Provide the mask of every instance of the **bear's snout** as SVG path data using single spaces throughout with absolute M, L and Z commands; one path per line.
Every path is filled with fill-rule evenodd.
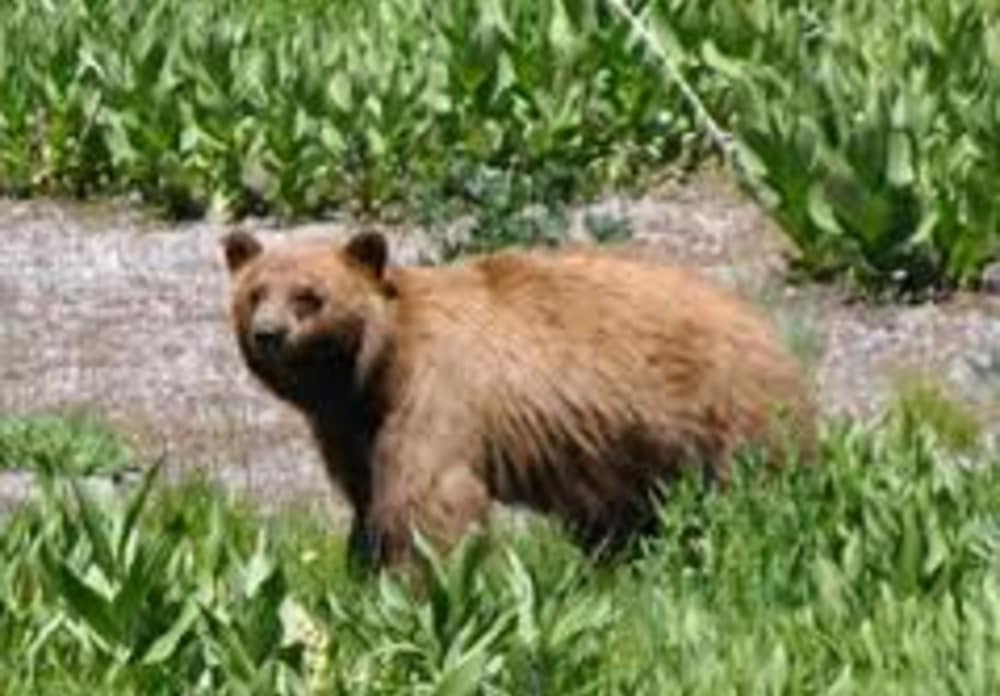
M 262 357 L 273 358 L 279 355 L 284 348 L 287 341 L 288 333 L 287 327 L 273 322 L 256 322 L 253 327 L 251 337 L 255 349 Z

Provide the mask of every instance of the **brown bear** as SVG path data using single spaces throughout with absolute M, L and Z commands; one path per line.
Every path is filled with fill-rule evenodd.
M 394 267 L 388 263 L 387 241 L 378 233 L 361 232 L 345 243 L 315 240 L 287 242 L 267 249 L 248 232 L 233 232 L 224 239 L 235 332 L 246 365 L 273 393 L 298 408 L 310 423 L 331 477 L 342 486 L 355 510 L 350 553 L 377 565 L 393 565 L 408 558 L 415 529 L 444 551 L 486 514 L 492 501 L 523 506 L 561 518 L 586 548 L 613 548 L 656 525 L 656 494 L 661 484 L 691 465 L 725 481 L 729 458 L 741 445 L 757 445 L 772 463 L 811 456 L 815 439 L 813 402 L 794 357 L 781 344 L 767 321 L 747 302 L 691 271 L 596 249 L 513 250 L 440 267 Z

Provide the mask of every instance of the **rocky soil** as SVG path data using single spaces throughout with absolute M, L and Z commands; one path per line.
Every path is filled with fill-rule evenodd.
M 196 468 L 266 504 L 289 502 L 315 505 L 336 516 L 342 511 L 323 476 L 319 461 L 297 416 L 254 384 L 240 361 L 226 321 L 226 281 L 217 240 L 228 226 L 211 222 L 170 226 L 124 205 L 0 200 L 0 414 L 85 409 L 106 419 L 133 440 L 143 457 L 166 456 L 171 476 Z M 827 288 L 791 288 L 782 281 L 782 239 L 754 204 L 716 182 L 633 200 L 609 199 L 587 209 L 629 221 L 636 251 L 699 266 L 754 297 L 774 313 L 814 370 L 825 410 L 869 416 L 878 412 L 900 370 L 915 370 L 940 378 L 957 396 L 976 401 L 986 414 L 1000 414 L 1000 349 L 1000 300 L 983 295 L 957 297 L 944 304 L 877 308 L 846 304 Z M 401 263 L 436 256 L 436 248 L 423 230 L 391 229 L 395 255 Z M 333 222 L 280 229 L 261 223 L 254 228 L 264 237 L 313 234 L 346 235 L 352 226 Z M 0 476 L 0 503 L 23 496 L 28 487 L 21 473 Z M 584 208 L 574 214 L 573 233 L 582 235 Z M 991 427 L 1000 419 L 987 416 Z

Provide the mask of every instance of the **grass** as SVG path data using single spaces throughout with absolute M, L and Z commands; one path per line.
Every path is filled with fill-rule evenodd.
M 132 464 L 132 452 L 109 426 L 86 414 L 57 415 L 49 414 L 23 416 L 0 416 L 0 470 L 13 469 L 44 473 L 88 475 L 121 471 Z
M 957 454 L 973 454 L 982 446 L 985 426 L 984 421 L 977 409 L 951 396 L 940 381 L 928 375 L 914 372 L 904 372 L 897 376 L 895 388 L 896 397 L 894 408 L 899 417 L 907 422 L 920 423 L 934 432 L 942 448 Z
M 1000 169 L 1000 16 L 990 0 L 823 1 L 787 0 L 708 4 L 681 0 L 408 1 L 352 3 L 216 0 L 130 2 L 10 0 L 0 12 L 0 71 L 4 76 L 4 99 L 0 101 L 0 191 L 13 195 L 135 193 L 177 215 L 274 211 L 283 216 L 323 215 L 344 210 L 363 216 L 447 219 L 469 209 L 480 215 L 473 251 L 523 241 L 549 243 L 553 238 L 551 220 L 523 218 L 523 207 L 539 203 L 549 209 L 617 187 L 641 185 L 667 168 L 686 170 L 717 149 L 720 129 L 732 137 L 738 175 L 800 250 L 796 269 L 807 278 L 843 281 L 870 296 L 920 298 L 978 283 L 985 265 L 1000 254 L 1000 206 L 994 188 Z
M 77 193 L 138 190 L 175 213 L 220 209 L 238 213 L 263 208 L 286 214 L 312 214 L 342 206 L 384 213 L 398 202 L 480 199 L 483 179 L 514 174 L 537 197 L 557 198 L 595 182 L 628 181 L 644 163 L 661 162 L 679 149 L 682 130 L 659 130 L 655 124 L 684 118 L 670 92 L 624 40 L 623 29 L 559 3 L 416 3 L 386 0 L 373 4 L 223 0 L 162 0 L 142 4 L 87 0 L 40 7 L 19 0 L 7 6 L 0 63 L 9 97 L 0 109 L 0 182 L 11 192 L 62 191 Z M 575 21 L 586 21 L 586 42 L 575 34 Z
M 912 0 L 894 3 L 838 1 L 832 2 L 762 2 L 744 6 L 719 5 L 703 13 L 688 11 L 689 22 L 698 29 L 680 35 L 686 46 L 699 52 L 726 83 L 733 129 L 753 186 L 800 251 L 800 270 L 812 277 L 838 277 L 871 294 L 921 296 L 936 289 L 974 285 L 985 262 L 997 253 L 1000 207 L 983 188 L 996 174 L 996 166 L 1000 54 L 996 49 L 1000 28 L 995 4 L 981 0 L 951 2 Z
M 0 688 L 5 693 L 164 693 L 664 694 L 773 693 L 988 694 L 1000 687 L 1000 467 L 958 467 L 911 399 L 878 424 L 829 423 L 824 437 L 822 466 L 769 476 L 745 459 L 731 492 L 705 494 L 692 484 L 681 484 L 662 510 L 663 536 L 648 543 L 634 559 L 593 567 L 568 543 L 554 524 L 535 518 L 517 532 L 499 525 L 490 537 L 471 537 L 446 560 L 424 551 L 430 579 L 425 595 L 415 595 L 389 577 L 363 578 L 345 569 L 342 537 L 293 509 L 262 518 L 247 504 L 195 479 L 175 489 L 155 487 L 155 467 L 128 500 L 90 500 L 68 479 L 52 479 L 42 500 L 4 519 L 0 543 Z

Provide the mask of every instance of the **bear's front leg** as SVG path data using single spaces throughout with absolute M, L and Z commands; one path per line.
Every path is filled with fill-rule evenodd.
M 488 489 L 479 472 L 478 461 L 480 453 L 475 433 L 461 427 L 461 421 L 439 414 L 398 416 L 387 422 L 376 440 L 372 465 L 373 482 L 371 507 L 368 519 L 369 542 L 377 565 L 385 567 L 406 566 L 412 559 L 415 530 L 430 541 L 439 552 L 445 553 L 471 528 L 485 520 L 491 502 Z

